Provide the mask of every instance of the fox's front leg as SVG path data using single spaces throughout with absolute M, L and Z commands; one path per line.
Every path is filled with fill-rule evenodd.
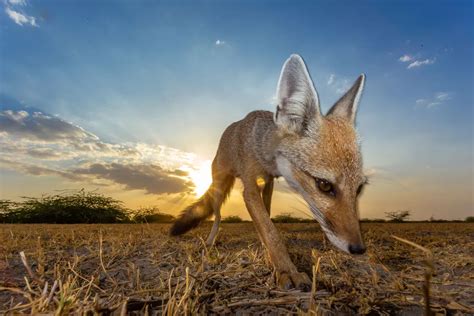
M 285 245 L 281 239 L 276 228 L 271 220 L 261 197 L 258 186 L 254 183 L 244 183 L 244 198 L 246 206 L 258 231 L 260 237 L 270 255 L 270 259 L 276 270 L 277 274 L 277 280 L 279 287 L 286 289 L 294 287 L 307 291 L 311 289 L 311 282 L 308 276 L 304 273 L 298 272 L 296 267 L 291 260 Z

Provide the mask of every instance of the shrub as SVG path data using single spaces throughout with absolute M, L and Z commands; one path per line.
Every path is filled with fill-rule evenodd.
M 410 217 L 412 211 L 406 210 L 402 211 L 399 211 L 385 212 L 387 218 L 389 218 L 389 221 L 394 222 L 403 222 Z
M 225 223 L 239 223 L 243 222 L 243 219 L 241 217 L 234 215 L 233 216 L 229 216 L 222 219 L 222 222 Z
M 469 216 L 465 218 L 466 223 L 467 222 L 471 222 L 470 223 L 474 222 L 474 216 Z
M 102 195 L 97 193 L 81 190 L 76 193 L 52 195 L 44 195 L 40 198 L 24 197 L 22 202 L 14 202 L 7 200 L 0 201 L 0 220 L 5 223 L 107 223 L 128 222 L 129 220 L 127 212 L 120 201 Z
M 144 207 L 130 213 L 131 221 L 135 223 L 169 223 L 174 221 L 175 217 L 169 214 L 162 213 L 157 207 Z
M 383 219 L 375 218 L 373 219 L 363 218 L 359 221 L 361 222 L 370 223 L 380 223 L 387 222 Z
M 303 219 L 298 217 L 293 216 L 291 213 L 282 213 L 272 218 L 273 222 L 278 223 L 296 223 L 307 222 Z
M 12 213 L 18 208 L 18 203 L 13 201 L 4 199 L 5 200 L 0 200 L 0 222 L 4 223 L 7 222 L 10 215 Z

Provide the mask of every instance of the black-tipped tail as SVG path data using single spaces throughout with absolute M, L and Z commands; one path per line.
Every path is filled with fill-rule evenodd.
M 196 227 L 203 221 L 209 217 L 213 214 L 212 202 L 210 196 L 207 191 L 200 199 L 186 208 L 179 216 L 173 224 L 170 230 L 170 235 L 175 236 L 183 234 L 192 229 Z

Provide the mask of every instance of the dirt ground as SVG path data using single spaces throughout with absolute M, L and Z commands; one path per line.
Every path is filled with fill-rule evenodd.
M 432 313 L 443 315 L 474 314 L 474 223 L 363 223 L 362 228 L 368 250 L 365 255 L 354 257 L 337 251 L 326 241 L 317 223 L 281 224 L 277 225 L 286 240 L 291 257 L 300 270 L 305 272 L 314 280 L 312 292 L 284 291 L 276 288 L 273 272 L 264 249 L 259 241 L 252 223 L 222 224 L 216 245 L 207 250 L 203 242 L 211 225 L 207 223 L 197 230 L 178 238 L 167 237 L 167 224 L 91 225 L 0 225 L 0 313 L 67 314 L 71 313 L 132 315 L 139 314 L 240 314 L 300 314 L 304 315 L 361 314 L 419 315 L 424 313 L 427 297 Z M 392 234 L 414 243 L 413 245 L 394 239 Z M 426 247 L 427 252 L 416 246 Z

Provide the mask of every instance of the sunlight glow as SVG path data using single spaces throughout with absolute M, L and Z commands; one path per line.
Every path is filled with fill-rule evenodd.
M 207 190 L 212 182 L 212 174 L 211 167 L 212 161 L 208 160 L 201 163 L 200 165 L 196 166 L 196 169 L 192 169 L 188 170 L 190 177 L 195 186 L 194 191 L 196 197 L 202 196 Z

